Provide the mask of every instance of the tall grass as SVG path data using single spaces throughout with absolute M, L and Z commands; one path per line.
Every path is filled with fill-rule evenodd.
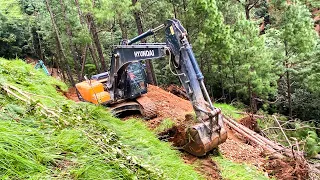
M 190 166 L 184 164 L 177 151 L 171 149 L 169 144 L 158 140 L 153 132 L 149 131 L 142 122 L 136 120 L 122 121 L 113 117 L 107 112 L 105 107 L 97 106 L 87 103 L 78 103 L 68 100 L 59 93 L 57 89 L 65 90 L 67 86 L 59 81 L 33 69 L 33 67 L 19 60 L 9 61 L 0 58 L 0 82 L 2 86 L 4 83 L 13 85 L 29 93 L 33 100 L 42 104 L 59 113 L 59 118 L 44 115 L 43 110 L 33 103 L 28 104 L 8 95 L 0 88 L 0 179 L 202 179 Z

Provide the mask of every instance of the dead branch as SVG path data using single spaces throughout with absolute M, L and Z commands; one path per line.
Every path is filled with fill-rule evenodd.
M 266 150 L 270 152 L 279 156 L 282 155 L 277 152 L 282 152 L 283 155 L 290 157 L 294 157 L 292 153 L 293 151 L 295 155 L 303 156 L 303 153 L 301 152 L 296 152 L 293 150 L 285 147 L 264 137 L 257 133 L 242 125 L 230 118 L 224 115 L 224 122 L 228 125 L 233 129 L 245 137 L 249 139 L 255 143 L 259 145 Z
M 30 101 L 28 102 L 29 101 L 24 101 L 29 103 L 31 102 L 34 102 L 26 93 L 16 87 L 15 87 L 11 85 L 7 85 L 8 87 L 15 90 L 21 94 L 22 95 Z M 59 118 L 60 116 L 57 114 L 52 110 L 51 110 L 45 106 L 38 102 L 37 105 L 44 109 L 45 111 L 49 113 L 55 117 Z
M 2 87 L 7 93 L 12 95 L 18 99 L 25 102 L 26 103 L 30 104 L 32 103 L 36 103 L 37 106 L 41 107 L 45 112 L 41 112 L 46 116 L 50 116 L 47 114 L 50 114 L 55 117 L 58 118 L 60 118 L 60 116 L 52 110 L 48 108 L 39 102 L 37 102 L 37 104 L 35 101 L 31 99 L 29 95 L 28 95 L 20 89 L 14 86 L 6 84 L 5 83 Z M 70 124 L 67 121 L 63 120 L 64 124 L 66 125 Z M 12 91 L 13 90 L 14 90 L 20 94 L 21 95 L 19 95 Z M 21 97 L 22 96 L 24 97 Z
M 292 145 L 285 133 L 282 127 L 276 117 L 276 116 L 273 115 L 274 120 L 275 120 L 279 127 L 285 138 L 290 146 L 291 148 L 292 146 Z

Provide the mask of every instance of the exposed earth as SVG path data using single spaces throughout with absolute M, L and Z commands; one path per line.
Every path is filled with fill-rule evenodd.
M 228 138 L 225 143 L 219 145 L 219 152 L 226 158 L 237 163 L 243 163 L 251 165 L 264 172 L 265 176 L 272 177 L 283 180 L 298 179 L 307 179 L 308 175 L 305 165 L 301 165 L 298 161 L 274 159 L 269 159 L 265 156 L 262 148 L 254 144 L 248 142 L 247 140 L 237 133 L 233 132 L 231 128 L 228 127 Z M 193 109 L 190 102 L 156 86 L 149 85 L 148 92 L 145 96 L 151 99 L 156 104 L 158 116 L 152 120 L 145 121 L 146 125 L 152 130 L 156 129 L 160 125 L 162 121 L 168 118 L 174 122 L 174 126 L 172 128 L 164 130 L 163 134 L 169 134 L 169 140 L 173 134 L 183 130 L 186 127 L 194 123 L 193 116 Z M 221 173 L 218 165 L 208 156 L 199 158 L 182 151 L 181 156 L 186 164 L 194 165 L 196 171 L 204 175 L 208 179 L 222 179 Z M 237 121 L 253 130 L 257 130 L 258 128 L 255 120 L 253 116 L 248 116 Z M 75 88 L 70 88 L 68 91 L 63 93 L 67 98 L 75 101 L 79 101 L 78 97 L 77 97 Z M 141 118 L 141 115 L 131 115 L 129 118 Z M 176 140 L 174 145 L 179 146 Z M 123 118 L 128 119 L 128 117 Z

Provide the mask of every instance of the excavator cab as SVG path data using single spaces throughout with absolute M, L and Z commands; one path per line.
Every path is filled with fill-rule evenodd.
M 126 76 L 126 81 L 124 82 L 125 86 L 125 93 L 126 98 L 130 99 L 134 99 L 142 95 L 143 94 L 147 93 L 147 82 L 146 73 L 144 67 L 141 62 L 134 62 L 129 64 L 125 72 Z

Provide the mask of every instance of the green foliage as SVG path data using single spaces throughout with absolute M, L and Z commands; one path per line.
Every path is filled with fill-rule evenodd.
M 0 4 L 0 13 L 4 15 L 6 15 L 7 18 L 18 19 L 23 19 L 23 13 L 21 11 L 19 4 L 19 0 L 7 0 L 5 1 L 1 1 Z
M 267 98 L 271 95 L 275 94 L 276 88 L 275 84 L 277 78 L 275 68 L 275 64 L 270 57 L 270 53 L 267 52 L 265 48 L 265 40 L 264 36 L 258 36 L 259 32 L 254 23 L 243 18 L 245 17 L 241 17 L 234 25 L 232 29 L 232 36 L 234 40 L 234 46 L 233 53 L 231 58 L 230 69 L 236 73 L 233 80 L 237 84 L 232 84 L 230 88 L 235 89 L 239 93 L 243 95 L 248 98 L 254 94 L 260 97 Z
M 291 121 L 286 117 L 281 115 L 275 114 L 276 118 L 280 123 L 284 131 L 291 142 L 291 144 L 295 144 L 296 139 L 299 143 L 299 148 L 305 152 L 308 157 L 312 157 L 318 154 L 320 149 L 319 143 L 320 141 L 320 137 L 318 136 L 314 127 L 316 126 L 314 122 L 304 122 L 299 120 Z M 258 119 L 258 124 L 261 130 L 271 139 L 282 144 L 289 146 L 289 145 L 273 116 L 265 114 L 263 114 L 264 118 L 262 119 Z
M 318 155 L 320 152 L 320 139 L 316 133 L 317 132 L 312 131 L 308 131 L 308 136 L 306 138 L 306 142 L 305 147 L 307 150 L 307 155 L 311 157 Z
M 54 178 L 63 179 L 201 179 L 191 166 L 184 164 L 176 151 L 170 149 L 170 144 L 158 140 L 154 133 L 149 131 L 141 122 L 134 120 L 122 121 L 113 117 L 105 108 L 87 103 L 77 103 L 68 100 L 56 91 L 56 87 L 67 88 L 64 84 L 33 69 L 33 67 L 24 63 L 20 60 L 9 61 L 0 59 L 0 83 L 13 85 L 26 92 L 33 92 L 29 95 L 34 101 L 39 102 L 54 111 L 59 112 L 59 118 L 44 114 L 42 108 L 33 104 L 28 104 L 13 97 L 1 90 L 0 97 L 0 127 L 1 131 L 0 144 L 0 177 L 12 179 L 50 179 Z
M 11 58 L 20 57 L 26 54 L 30 49 L 30 48 L 27 41 L 29 39 L 30 35 L 26 26 L 27 26 L 25 19 L 19 19 L 11 18 L 4 14 L 0 10 L 0 56 L 2 57 Z M 1 3 L 0 6 L 1 8 Z
M 266 180 L 270 178 L 264 176 L 263 172 L 259 171 L 256 167 L 250 166 L 246 164 L 242 163 L 236 163 L 224 158 L 225 157 L 219 156 L 211 158 L 216 162 L 217 162 L 219 169 L 221 169 L 221 174 L 224 179 L 233 180 L 261 180 L 265 179 Z
M 45 172 L 46 168 L 41 162 L 50 161 L 49 157 L 46 157 L 46 146 L 48 146 L 48 143 L 44 137 L 37 131 L 32 128 L 27 127 L 10 121 L 4 121 L 1 117 L 0 122 L 0 127 L 1 131 L 0 144 L 0 176 L 10 178 L 20 178 L 24 179 L 29 178 L 40 173 Z M 42 158 L 48 158 L 45 160 Z
M 316 34 L 313 27 L 313 22 L 311 18 L 311 15 L 307 7 L 298 2 L 290 4 L 276 2 L 272 0 L 271 5 L 278 11 L 271 14 L 275 22 L 270 30 L 267 31 L 267 35 L 269 39 L 268 45 L 270 49 L 275 51 L 273 57 L 277 62 L 278 66 L 281 67 L 282 72 L 278 81 L 278 99 L 280 99 L 278 105 L 281 113 L 285 113 L 292 110 L 297 117 L 304 119 L 310 119 L 318 114 L 318 108 L 313 108 L 319 99 L 310 97 L 314 95 L 317 96 L 317 93 L 310 95 L 310 89 L 307 87 L 316 87 L 309 84 L 305 79 L 317 77 L 318 72 L 313 70 L 313 65 L 318 63 L 318 58 L 314 58 L 318 51 Z M 300 111 L 307 111 L 312 114 L 311 117 L 306 115 L 306 113 Z M 289 96 L 288 92 L 290 92 L 291 97 L 291 101 L 289 100 Z M 292 82 L 296 82 L 293 85 Z
M 238 120 L 242 118 L 244 116 L 236 112 L 242 112 L 242 110 L 238 108 L 235 107 L 235 106 L 223 103 L 214 103 L 214 106 L 221 109 L 223 113 L 223 114 Z
M 162 120 L 159 126 L 158 125 L 154 131 L 157 133 L 159 133 L 171 128 L 172 127 L 173 127 L 175 123 L 170 119 L 166 118 L 168 119 L 164 119 L 163 122 Z

